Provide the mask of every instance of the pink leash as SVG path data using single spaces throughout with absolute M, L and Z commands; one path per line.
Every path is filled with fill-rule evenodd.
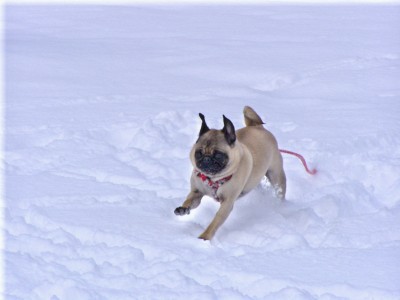
M 303 156 L 297 153 L 291 151 L 285 150 L 280 149 L 279 151 L 282 153 L 284 153 L 288 154 L 293 155 L 299 158 L 303 164 L 305 168 L 306 172 L 312 175 L 316 174 L 317 172 L 317 170 L 315 168 L 311 170 L 310 171 L 305 160 Z

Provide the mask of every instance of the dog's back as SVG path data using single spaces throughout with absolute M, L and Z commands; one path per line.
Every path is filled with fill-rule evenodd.
M 258 114 L 249 106 L 245 106 L 243 111 L 246 127 L 240 129 L 236 131 L 238 141 L 248 148 L 253 158 L 253 163 L 252 172 L 248 184 L 246 184 L 245 190 L 249 190 L 255 187 L 266 174 L 272 183 L 277 183 L 275 179 L 271 179 L 271 174 L 275 173 L 279 173 L 279 177 L 282 177 L 281 173 L 283 173 L 282 162 L 282 157 L 279 151 L 276 139 L 271 133 L 263 127 L 264 123 Z
M 245 106 L 243 111 L 246 127 L 240 129 L 236 131 L 237 137 L 240 142 L 249 148 L 253 156 L 253 161 L 255 157 L 257 158 L 264 159 L 274 153 L 278 151 L 277 141 L 276 140 L 272 133 L 265 129 L 263 126 L 264 123 L 258 114 L 249 106 Z

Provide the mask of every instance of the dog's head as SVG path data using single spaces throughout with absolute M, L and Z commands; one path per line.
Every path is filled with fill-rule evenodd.
M 204 116 L 201 112 L 199 115 L 202 121 L 202 123 L 198 139 L 191 151 L 191 160 L 194 166 L 200 171 L 205 174 L 214 175 L 221 173 L 225 169 L 229 162 L 234 146 L 235 148 L 236 136 L 235 129 L 231 121 L 223 115 L 224 126 L 221 130 L 211 129 L 207 126 Z

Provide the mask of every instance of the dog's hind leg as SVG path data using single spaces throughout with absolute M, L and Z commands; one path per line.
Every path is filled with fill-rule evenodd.
M 283 167 L 283 161 L 281 155 L 279 154 L 280 155 L 280 159 L 278 159 L 276 164 L 271 167 L 266 173 L 266 176 L 275 190 L 276 192 L 277 197 L 283 200 L 285 199 L 286 191 L 286 176 Z
M 275 189 L 277 197 L 283 200 L 285 199 L 286 189 L 286 177 L 284 172 L 283 171 L 279 173 L 276 172 L 271 170 L 268 170 L 266 174 L 267 177 L 274 189 Z

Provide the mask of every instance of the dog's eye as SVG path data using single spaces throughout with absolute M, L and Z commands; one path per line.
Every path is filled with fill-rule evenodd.
M 215 151 L 214 156 L 215 159 L 219 161 L 220 161 L 224 160 L 225 156 L 224 154 L 218 151 Z
M 201 150 L 197 150 L 195 153 L 195 159 L 200 159 L 203 155 Z

